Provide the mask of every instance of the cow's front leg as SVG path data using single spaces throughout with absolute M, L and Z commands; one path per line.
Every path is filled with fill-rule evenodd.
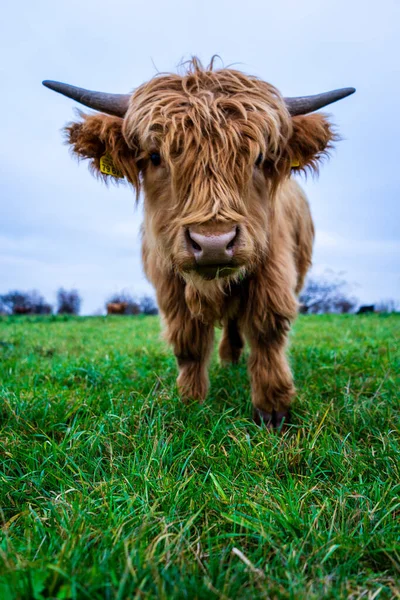
M 289 407 L 295 391 L 292 375 L 286 355 L 286 342 L 289 325 L 287 319 L 275 318 L 273 327 L 266 334 L 250 330 L 248 335 L 251 351 L 249 362 L 249 370 L 252 388 L 253 418 L 257 424 L 265 423 L 268 428 L 280 428 L 284 422 L 288 423 L 290 415 Z
M 183 400 L 195 399 L 201 401 L 205 399 L 209 386 L 208 369 L 208 365 L 212 349 L 213 341 L 214 329 L 212 325 L 202 323 L 201 321 L 186 314 L 186 319 L 168 327 L 168 337 L 173 346 L 179 369 L 179 374 L 177 379 L 177 383 L 179 391 Z

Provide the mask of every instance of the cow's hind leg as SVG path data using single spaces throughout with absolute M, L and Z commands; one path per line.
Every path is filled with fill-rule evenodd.
M 290 417 L 290 404 L 295 392 L 292 375 L 286 355 L 286 342 L 288 323 L 283 321 L 277 324 L 277 328 L 265 335 L 258 335 L 253 331 L 249 331 L 249 340 L 251 351 L 249 362 L 249 370 L 252 386 L 253 418 L 258 425 L 263 423 L 269 428 L 280 428 L 284 423 L 288 424 Z
M 231 363 L 234 364 L 238 363 L 240 357 L 243 349 L 244 343 L 239 327 L 238 320 L 236 319 L 228 319 L 224 324 L 223 333 L 219 348 L 219 354 L 222 365 Z

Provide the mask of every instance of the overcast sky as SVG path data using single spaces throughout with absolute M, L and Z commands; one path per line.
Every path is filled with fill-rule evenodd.
M 273 83 L 285 95 L 305 95 L 353 85 L 358 93 L 328 108 L 344 139 L 321 171 L 320 179 L 304 181 L 317 229 L 314 263 L 316 273 L 328 268 L 343 273 L 362 302 L 375 302 L 385 297 L 400 300 L 400 170 L 399 127 L 400 69 L 400 0 L 371 1 L 347 0 L 204 1 L 157 0 L 142 2 L 122 0 L 58 0 L 21 1 L 3 6 L 0 30 L 2 91 L 0 95 L 1 123 L 0 165 L 1 174 L 0 269 L 0 294 L 12 289 L 38 289 L 52 303 L 58 286 L 78 288 L 84 297 L 83 312 L 89 314 L 102 308 L 108 295 L 124 289 L 140 295 L 152 290 L 142 274 L 138 231 L 142 217 L 142 209 L 135 209 L 133 194 L 125 186 L 107 188 L 91 177 L 84 162 L 78 165 L 62 142 L 60 128 L 74 117 L 75 103 L 40 86 L 43 79 L 54 79 L 94 89 L 126 93 L 160 71 L 173 71 L 181 60 L 195 54 L 207 63 L 212 54 L 219 54 L 225 63 Z

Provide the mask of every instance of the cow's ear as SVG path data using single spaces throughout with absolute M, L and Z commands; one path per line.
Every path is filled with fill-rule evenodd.
M 329 151 L 333 146 L 333 142 L 339 139 L 326 115 L 317 113 L 303 116 L 297 116 L 292 118 L 293 130 L 288 146 L 288 151 L 290 163 L 294 170 L 303 170 L 310 169 L 315 172 L 318 172 L 319 164 L 320 160 L 329 153 Z
M 122 133 L 123 118 L 102 114 L 88 115 L 80 113 L 81 121 L 71 123 L 65 127 L 66 142 L 70 145 L 73 153 L 79 158 L 88 159 L 90 163 L 90 168 L 95 175 L 102 177 L 105 181 L 110 180 L 118 181 L 126 178 L 138 191 L 139 185 L 139 174 L 136 160 L 138 151 L 129 147 Z

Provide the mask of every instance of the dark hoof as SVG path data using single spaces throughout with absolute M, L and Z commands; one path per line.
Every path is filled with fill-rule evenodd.
M 253 408 L 253 419 L 255 423 L 259 426 L 263 424 L 269 429 L 275 429 L 279 430 L 286 427 L 290 421 L 290 409 L 283 411 L 277 411 L 273 410 L 272 413 L 264 411 L 261 409 Z

